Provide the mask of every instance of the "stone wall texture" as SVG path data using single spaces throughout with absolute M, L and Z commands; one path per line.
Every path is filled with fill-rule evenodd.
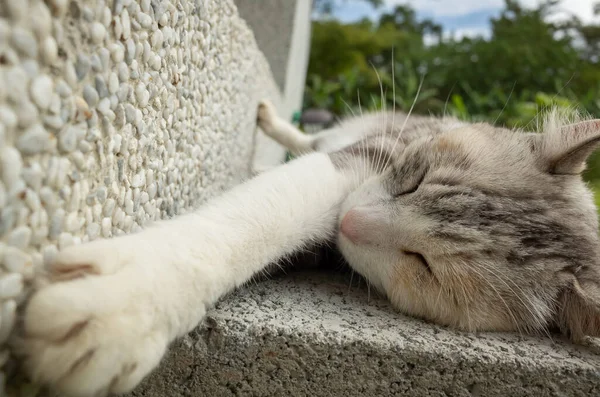
M 281 94 L 274 81 L 268 64 L 258 49 L 252 32 L 239 16 L 232 0 L 0 0 L 0 369 L 0 396 L 5 395 L 4 384 L 12 361 L 6 344 L 33 274 L 59 250 L 72 244 L 134 232 L 153 220 L 167 218 L 186 211 L 247 176 L 253 161 L 257 131 L 255 124 L 257 101 L 265 96 L 278 103 Z M 269 152 L 274 163 L 280 160 L 284 153 L 276 148 Z

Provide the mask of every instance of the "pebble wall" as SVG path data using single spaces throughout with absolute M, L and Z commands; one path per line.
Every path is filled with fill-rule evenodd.
M 256 105 L 262 96 L 278 101 L 279 94 L 266 61 L 256 46 L 252 33 L 240 18 L 231 0 L 0 0 L 0 368 L 12 361 L 6 342 L 14 326 L 16 313 L 34 274 L 61 249 L 73 244 L 134 232 L 150 221 L 170 217 L 197 206 L 205 200 L 247 176 L 254 152 Z M 0 371 L 0 388 L 5 383 L 6 374 Z

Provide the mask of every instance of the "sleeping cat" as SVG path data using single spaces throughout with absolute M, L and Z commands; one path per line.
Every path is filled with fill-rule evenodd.
M 600 119 L 563 125 L 559 116 L 550 117 L 541 133 L 526 133 L 445 118 L 424 118 L 384 112 L 347 120 L 332 129 L 308 137 L 279 117 L 267 101 L 259 106 L 259 124 L 264 132 L 299 156 L 296 160 L 263 173 L 210 201 L 194 213 L 157 223 L 136 234 L 71 247 L 60 253 L 48 270 L 47 281 L 32 297 L 25 311 L 20 346 L 26 368 L 32 378 L 74 397 L 130 391 L 159 363 L 169 343 L 193 329 L 218 298 L 242 284 L 270 264 L 313 243 L 333 239 L 351 267 L 384 293 L 401 312 L 464 330 L 511 330 L 521 332 L 540 332 L 556 327 L 576 341 L 600 334 L 600 264 L 597 217 L 592 195 L 580 178 L 586 159 L 600 141 Z

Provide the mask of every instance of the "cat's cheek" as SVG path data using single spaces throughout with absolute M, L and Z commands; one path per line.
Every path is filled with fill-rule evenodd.
M 365 208 L 355 207 L 347 212 L 343 217 L 340 226 L 340 234 L 351 242 L 356 245 L 376 245 L 382 243 L 383 234 L 389 221 L 382 212 L 369 208 Z

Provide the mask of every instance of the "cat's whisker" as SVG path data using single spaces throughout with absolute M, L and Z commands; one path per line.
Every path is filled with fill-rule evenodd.
M 348 162 L 351 166 L 351 170 L 355 177 L 355 185 L 358 186 L 360 180 L 360 176 L 358 168 L 359 166 L 354 164 L 350 155 L 344 157 L 348 158 Z M 354 118 L 356 116 L 353 110 L 349 104 L 342 98 L 341 99 L 342 101 L 346 106 Z
M 392 45 L 391 69 L 392 67 L 392 102 L 393 106 L 392 117 L 392 123 L 390 129 L 393 132 L 395 128 L 396 106 L 396 91 L 395 68 L 395 63 L 394 48 Z M 383 166 L 381 170 L 377 169 L 377 172 L 381 173 L 386 169 Z M 382 139 L 381 151 L 383 151 L 384 145 L 384 140 Z
M 347 294 L 349 294 L 351 290 L 353 284 L 353 280 L 355 272 L 354 269 L 351 268 L 350 282 L 349 283 Z
M 424 76 L 423 76 L 420 83 L 416 94 L 410 109 L 405 118 L 404 122 L 391 150 L 392 155 L 393 154 L 398 143 L 400 139 L 410 117 L 413 111 L 418 99 L 418 97 L 422 88 L 424 81 Z M 384 168 L 384 169 L 388 167 L 392 157 L 390 155 L 390 158 Z
M 452 86 L 449 92 L 445 102 L 443 111 L 442 115 L 442 119 L 445 119 L 447 116 L 447 106 L 449 102 L 449 100 L 455 87 L 457 83 L 456 81 Z
M 450 272 L 452 273 L 455 280 L 458 281 L 463 297 L 463 303 L 467 320 L 467 324 L 469 332 L 472 328 L 469 307 L 470 300 L 468 297 L 467 289 L 464 280 L 455 268 L 449 267 Z
M 543 331 L 546 336 L 551 339 L 551 336 L 547 328 L 547 324 L 544 323 L 543 320 L 546 316 L 542 313 L 537 312 L 537 311 L 533 305 L 527 303 L 521 296 L 526 296 L 526 293 L 519 285 L 509 278 L 499 278 L 510 290 L 513 294 L 519 300 L 521 304 L 529 313 L 536 322 L 534 329 L 539 331 Z M 520 294 L 515 291 L 508 283 L 511 283 L 520 293 Z M 486 269 L 490 270 L 488 265 Z
M 523 294 L 526 293 L 517 284 L 505 277 L 501 277 L 497 270 L 492 269 L 491 267 L 483 263 L 479 263 L 479 267 L 480 266 L 495 276 L 497 280 L 504 284 L 508 288 L 512 295 L 518 299 L 522 307 L 529 312 L 529 313 L 537 323 L 538 328 L 544 326 L 538 321 L 542 316 L 539 315 L 539 313 L 534 313 L 532 308 L 523 299 L 520 294 L 515 291 L 508 283 L 508 281 L 512 282 L 515 287 Z
M 360 92 L 358 88 L 357 90 L 357 101 L 359 109 L 360 114 L 360 118 L 359 118 L 361 121 L 363 126 L 363 130 L 367 131 L 366 123 L 362 107 L 362 105 L 360 97 Z M 362 158 L 363 157 L 365 152 L 362 150 L 365 145 L 364 140 L 361 140 L 359 144 L 359 154 Z M 364 172 L 365 177 L 366 176 L 368 171 L 367 167 L 366 162 L 364 162 L 362 167 Z
M 515 81 L 510 92 L 508 97 L 503 107 L 498 115 L 492 124 L 493 125 L 495 126 L 497 122 L 500 118 L 502 114 L 506 108 L 508 104 L 516 86 L 517 81 Z
M 507 313 L 510 317 L 513 322 L 513 324 L 519 334 L 521 334 L 521 322 L 517 320 L 517 318 L 512 310 L 500 292 L 488 278 L 484 275 L 478 270 L 477 270 L 475 266 L 470 266 L 470 271 L 477 275 L 481 281 L 488 285 L 494 292 L 500 300 L 506 309 Z M 500 277 L 494 272 L 489 273 L 498 279 Z
M 540 121 L 539 115 L 541 114 L 542 110 L 537 110 L 536 116 L 535 116 L 523 127 L 522 128 L 523 130 L 527 130 L 528 126 L 535 120 L 536 124 L 536 131 L 540 131 L 539 121 Z M 550 102 L 553 102 L 560 93 L 568 86 L 575 76 L 575 72 L 572 75 L 562 87 L 555 93 Z M 536 104 L 536 107 L 539 109 L 539 105 Z
M 381 120 L 382 124 L 380 129 L 380 133 L 385 133 L 385 129 L 387 122 L 387 114 L 385 106 L 386 102 L 385 100 L 383 86 L 381 78 L 379 72 L 371 62 L 371 65 L 376 74 L 380 88 L 380 101 L 382 109 L 381 113 Z M 379 163 L 381 159 L 381 155 L 382 151 L 378 151 L 375 163 L 375 170 L 379 170 Z

